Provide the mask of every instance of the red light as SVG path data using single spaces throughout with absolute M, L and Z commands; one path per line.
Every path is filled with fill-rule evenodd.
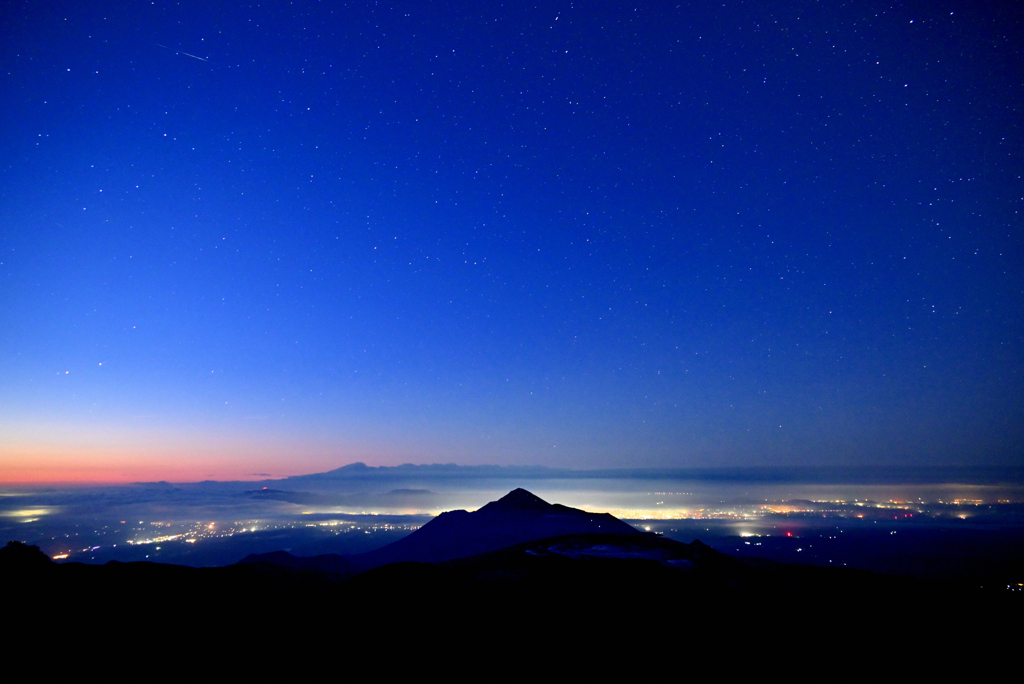
M 786 535 L 787 537 L 791 537 L 792 535 L 792 533 L 791 532 L 787 532 Z

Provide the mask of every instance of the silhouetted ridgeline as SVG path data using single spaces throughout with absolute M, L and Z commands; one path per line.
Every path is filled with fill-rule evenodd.
M 569 534 L 599 534 L 640 535 L 636 529 L 608 514 L 595 514 L 556 504 L 549 504 L 524 489 L 516 489 L 498 501 L 491 502 L 473 513 L 461 510 L 444 512 L 410 535 L 383 548 L 356 557 L 356 561 L 368 568 L 404 561 L 433 562 L 469 556 L 496 550 L 523 542 Z

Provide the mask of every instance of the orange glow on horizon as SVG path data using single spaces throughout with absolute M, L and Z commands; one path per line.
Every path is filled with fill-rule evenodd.
M 178 448 L 161 448 L 151 447 L 105 449 L 93 447 L 0 447 L 0 486 L 81 485 L 119 484 L 162 481 L 185 483 L 205 480 L 236 481 L 253 481 L 326 471 L 363 458 L 320 453 L 296 453 L 297 449 L 279 449 L 235 447 L 198 449 L 183 445 Z
M 356 462 L 374 466 L 395 466 L 409 462 L 448 463 L 460 460 L 447 449 L 438 449 L 436 445 L 371 438 L 355 441 L 339 440 L 329 435 L 309 435 L 299 438 L 288 434 L 220 433 L 170 429 L 143 431 L 124 426 L 29 424 L 6 430 L 0 423 L 0 486 L 112 485 L 140 482 L 254 481 L 329 471 Z
M 161 459 L 155 462 L 149 459 L 133 463 L 127 459 L 111 458 L 103 459 L 83 459 L 74 463 L 69 459 L 34 459 L 28 463 L 16 463 L 5 457 L 0 459 L 0 485 L 118 484 L 159 481 L 182 482 L 194 482 L 204 480 L 259 480 L 268 478 L 251 472 L 239 472 L 244 469 L 231 462 L 215 468 L 213 464 L 176 463 L 169 459 Z M 287 476 L 267 473 L 276 477 Z

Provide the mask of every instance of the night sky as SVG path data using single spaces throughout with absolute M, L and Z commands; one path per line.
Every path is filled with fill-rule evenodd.
M 0 481 L 244 478 L 314 472 L 361 460 L 374 465 L 443 462 L 599 467 L 1021 464 L 1024 460 L 1024 243 L 1020 214 L 1024 201 L 1024 11 L 1016 3 L 751 2 L 615 3 L 297 2 L 4 2 L 0 18 Z

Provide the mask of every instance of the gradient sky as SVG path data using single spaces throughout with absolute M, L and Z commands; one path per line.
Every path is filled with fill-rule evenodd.
M 617 9 L 592 3 L 297 2 L 290 3 L 154 2 L 5 2 L 0 18 L 0 481 L 242 478 L 323 470 L 353 461 L 539 464 L 571 467 L 846 464 L 1019 464 L 1024 463 L 1022 209 L 1024 198 L 1024 11 L 1014 3 L 763 2 L 643 3 Z

